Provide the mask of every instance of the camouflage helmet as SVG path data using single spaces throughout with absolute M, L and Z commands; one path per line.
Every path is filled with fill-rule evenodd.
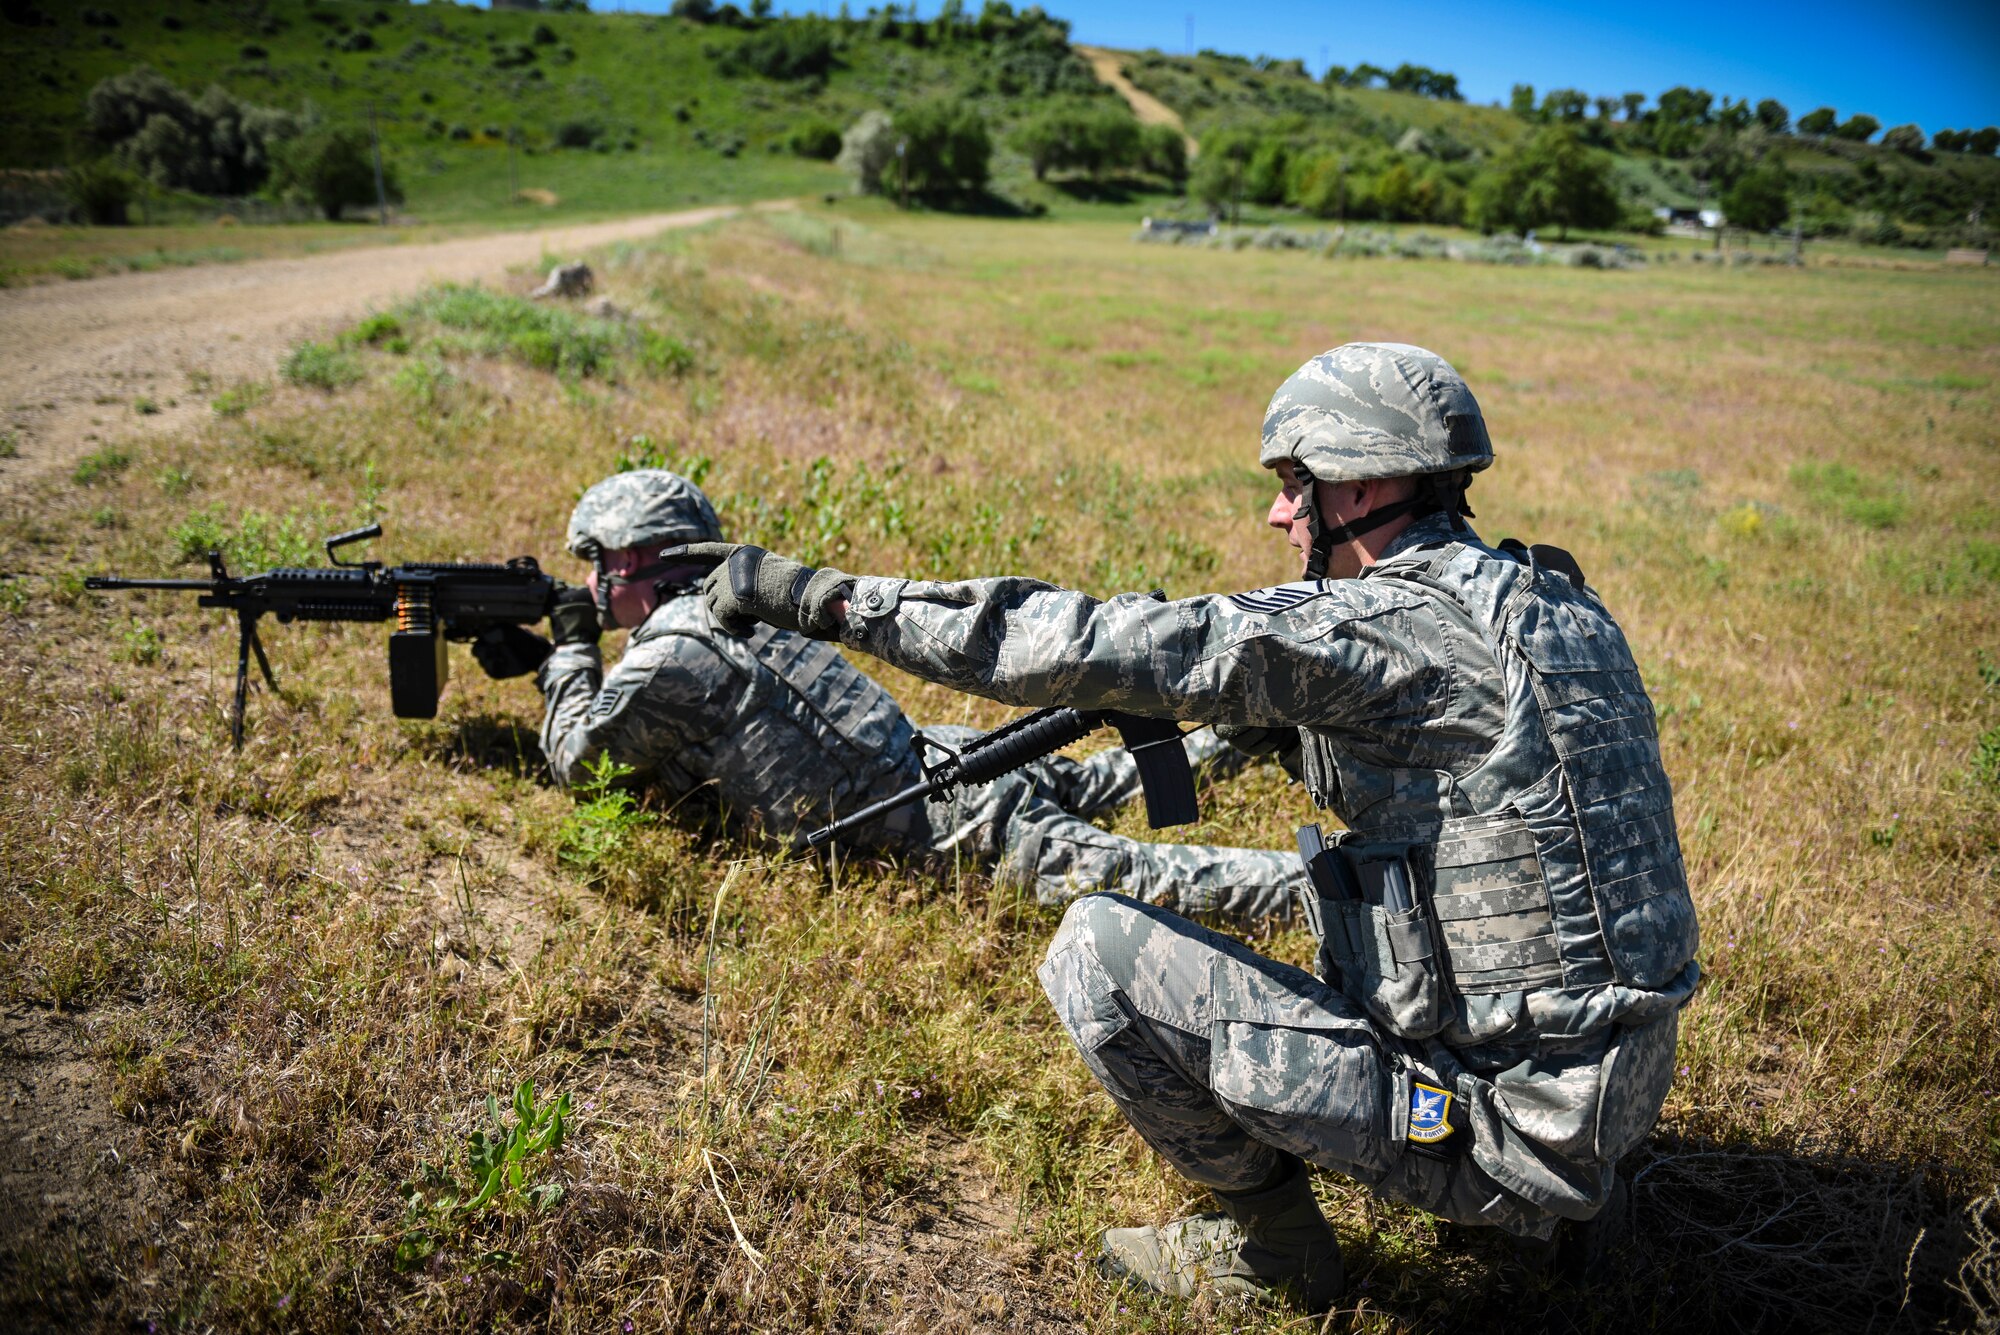
M 682 542 L 719 541 L 723 537 L 718 518 L 709 498 L 694 483 L 665 469 L 642 469 L 617 474 L 590 487 L 578 501 L 569 524 L 566 545 L 571 554 L 588 559 L 601 552 Z
M 1263 425 L 1260 462 L 1266 469 L 1290 458 L 1321 482 L 1345 482 L 1483 469 L 1493 462 L 1493 451 L 1478 405 L 1462 377 L 1444 360 L 1426 349 L 1395 343 L 1349 343 L 1313 357 L 1280 386 L 1269 403 Z

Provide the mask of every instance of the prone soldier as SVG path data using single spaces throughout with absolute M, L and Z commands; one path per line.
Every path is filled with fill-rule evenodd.
M 474 654 L 491 676 L 535 674 L 547 705 L 540 736 L 554 778 L 565 786 L 577 782 L 603 756 L 678 795 L 706 789 L 722 810 L 780 840 L 798 841 L 806 827 L 901 792 L 923 780 L 915 729 L 892 697 L 831 645 L 762 625 L 746 637 L 720 633 L 696 594 L 707 565 L 680 563 L 661 553 L 683 544 L 720 541 L 721 525 L 709 498 L 691 481 L 664 469 L 623 472 L 594 485 L 578 502 L 568 528 L 567 548 L 593 565 L 588 585 L 559 595 L 550 619 L 553 643 L 513 626 L 475 641 Z M 976 789 L 898 810 L 853 832 L 847 842 L 866 851 L 963 858 L 1055 905 L 1091 890 L 1119 887 L 1144 901 L 1245 921 L 1291 913 L 1303 874 L 1295 859 L 1279 851 L 1146 843 L 1090 825 L 1089 818 L 1139 796 L 1139 770 L 1129 752 L 1115 747 L 1081 762 L 1054 755 Z M 632 628 L 624 656 L 606 673 L 598 644 L 604 625 Z M 1186 738 L 1193 759 L 1229 764 L 1230 748 L 1205 731 Z M 978 735 L 968 727 L 926 729 L 930 739 L 954 747 Z
M 1266 519 L 1299 551 L 1305 579 L 1242 595 L 1102 601 L 1023 577 L 931 583 L 813 571 L 755 548 L 703 550 L 726 561 L 704 585 L 718 619 L 753 617 L 845 643 L 932 681 L 1014 704 L 1095 707 L 1218 723 L 1243 747 L 1282 754 L 1302 769 L 1310 796 L 1346 824 L 1324 853 L 1314 826 L 1300 833 L 1316 872 L 1306 908 L 1321 935 L 1316 974 L 1271 959 L 1156 905 L 1106 893 L 1076 900 L 1051 944 L 1039 977 L 1088 1067 L 1153 1149 L 1213 1195 L 1219 1210 L 1156 1227 L 1108 1230 L 1099 1264 L 1134 1283 L 1183 1296 L 1204 1287 L 1322 1310 L 1343 1288 L 1338 1245 L 1309 1188 L 1312 1163 L 1445 1219 L 1584 1250 L 1604 1233 L 1582 1228 L 1620 1194 L 1615 1163 L 1651 1129 L 1672 1079 L 1678 1012 L 1697 987 L 1697 933 L 1651 706 L 1622 631 L 1565 552 L 1483 541 L 1466 522 L 1465 487 L 1494 457 L 1481 411 L 1461 376 L 1432 352 L 1400 344 L 1346 344 L 1309 361 L 1277 390 L 1264 421 L 1261 460 L 1280 484 Z

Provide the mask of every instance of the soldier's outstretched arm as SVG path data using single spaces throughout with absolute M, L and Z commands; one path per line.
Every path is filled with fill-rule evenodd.
M 1335 724 L 1356 718 L 1435 717 L 1449 688 L 1449 665 L 1424 648 L 1444 640 L 1427 621 L 1437 615 L 1420 593 L 1388 581 L 1334 581 L 1271 611 L 1275 598 L 1208 595 L 1167 602 L 1133 594 L 1103 600 L 1029 579 L 1013 577 L 954 582 L 858 578 L 847 601 L 840 640 L 928 680 L 1014 705 L 1104 707 L 1201 721 L 1279 725 Z
M 540 739 L 554 780 L 565 787 L 580 781 L 600 755 L 633 769 L 640 780 L 673 767 L 674 757 L 687 746 L 714 733 L 721 723 L 709 717 L 720 709 L 726 716 L 740 693 L 740 681 L 714 651 L 680 635 L 635 642 L 607 674 L 596 645 L 560 645 L 538 671 L 547 706 Z

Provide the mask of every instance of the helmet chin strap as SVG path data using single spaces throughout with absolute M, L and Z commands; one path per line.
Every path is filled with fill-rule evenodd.
M 1324 526 L 1316 492 L 1317 481 L 1301 463 L 1293 461 L 1294 476 L 1301 486 L 1301 496 L 1293 514 L 1306 518 L 1311 541 L 1304 573 L 1309 580 L 1324 580 L 1333 549 L 1407 514 L 1431 513 L 1442 508 L 1432 496 L 1425 492 L 1379 507 L 1346 523 L 1329 528 Z

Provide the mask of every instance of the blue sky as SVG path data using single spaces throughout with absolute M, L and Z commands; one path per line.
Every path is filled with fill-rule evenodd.
M 1184 49 L 1189 15 L 1196 45 L 1239 54 L 1304 58 L 1316 74 L 1325 63 L 1394 65 L 1406 61 L 1456 73 L 1469 101 L 1505 101 L 1514 82 L 1582 89 L 1593 95 L 1640 91 L 1651 97 L 1681 82 L 1732 97 L 1776 97 L 1796 115 L 1829 104 L 1843 115 L 1866 111 L 1887 126 L 1914 121 L 1926 131 L 2000 124 L 2000 4 L 1859 4 L 1844 0 L 1752 6 L 1596 3 L 1556 0 L 1500 5 L 1441 0 L 1419 6 L 1383 0 L 1351 4 L 1283 0 L 1042 0 L 1050 12 L 1071 20 L 1077 41 L 1126 48 Z M 593 8 L 664 10 L 669 0 L 596 0 Z M 780 0 L 781 11 L 821 12 L 820 0 Z M 919 13 L 934 16 L 941 0 L 920 0 Z M 878 0 L 849 0 L 857 14 Z

